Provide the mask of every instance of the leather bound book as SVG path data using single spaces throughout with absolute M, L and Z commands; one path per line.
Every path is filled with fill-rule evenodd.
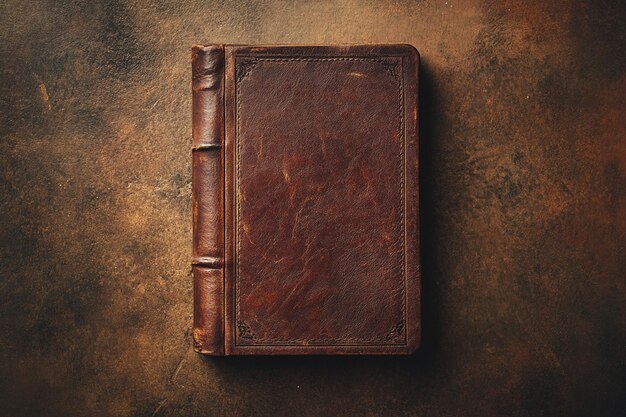
M 209 45 L 192 47 L 193 133 L 193 217 L 194 347 L 200 353 L 218 355 L 321 354 L 409 354 L 418 347 L 420 336 L 420 280 L 418 190 L 418 52 L 410 45 L 276 46 Z

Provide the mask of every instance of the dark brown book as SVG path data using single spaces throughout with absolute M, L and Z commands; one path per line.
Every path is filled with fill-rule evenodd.
M 215 355 L 266 354 L 409 354 L 418 347 L 420 336 L 420 278 L 418 190 L 418 52 L 410 45 L 314 46 L 245 46 L 213 45 L 192 47 L 193 89 L 193 210 L 194 342 L 197 352 Z

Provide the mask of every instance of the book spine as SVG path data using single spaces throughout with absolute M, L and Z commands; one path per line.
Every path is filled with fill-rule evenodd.
M 194 320 L 193 329 L 194 347 L 197 352 L 212 355 L 224 355 L 224 176 L 223 140 L 224 136 L 224 49 L 222 45 L 192 46 L 192 187 L 193 209 L 193 256 L 192 265 L 194 289 Z

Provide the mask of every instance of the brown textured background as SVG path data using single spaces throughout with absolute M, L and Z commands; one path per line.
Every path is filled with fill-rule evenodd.
M 0 415 L 41 416 L 330 416 L 496 416 L 619 415 L 626 406 L 626 102 L 625 7 L 621 1 L 488 1 L 212 2 L 29 2 L 11 0 L 0 3 Z M 201 358 L 190 349 L 191 300 L 190 113 L 190 44 L 197 42 L 252 43 L 412 43 L 422 54 L 421 98 L 424 334 L 422 351 L 412 357 Z

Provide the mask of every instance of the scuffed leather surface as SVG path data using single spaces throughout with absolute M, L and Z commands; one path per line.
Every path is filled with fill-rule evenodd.
M 257 354 L 296 353 L 404 353 L 416 349 L 419 329 L 419 274 L 414 272 L 419 265 L 416 227 L 406 218 L 414 215 L 418 202 L 406 188 L 417 193 L 417 172 L 405 168 L 418 165 L 414 115 L 418 107 L 415 95 L 404 98 L 416 90 L 417 54 L 411 46 L 390 46 L 235 48 L 226 47 L 228 68 L 226 105 L 235 109 L 235 119 L 227 119 L 227 182 L 233 185 L 233 199 L 226 204 L 235 220 L 228 230 L 232 235 L 233 273 L 225 275 L 232 289 L 226 303 L 233 303 L 226 331 L 227 351 Z
M 624 140 L 624 5 L 619 1 L 519 2 L 515 1 L 381 2 L 156 2 L 24 2 L 11 0 L 0 3 L 0 299 L 0 415 L 176 416 L 236 415 L 275 416 L 371 415 L 486 416 L 619 415 L 624 408 L 625 323 L 624 319 L 626 146 Z M 191 246 L 191 110 L 189 46 L 197 42 L 260 43 L 408 42 L 421 51 L 423 340 L 419 353 L 411 357 L 202 358 L 191 350 L 192 293 L 189 257 Z
M 193 301 L 194 308 L 193 319 L 193 330 L 194 350 L 206 354 L 224 354 L 224 239 L 223 159 L 222 153 L 224 130 L 224 48 L 220 44 L 206 47 L 195 45 L 192 49 L 191 58 L 192 74 L 192 168 L 193 239 L 192 250 Z

